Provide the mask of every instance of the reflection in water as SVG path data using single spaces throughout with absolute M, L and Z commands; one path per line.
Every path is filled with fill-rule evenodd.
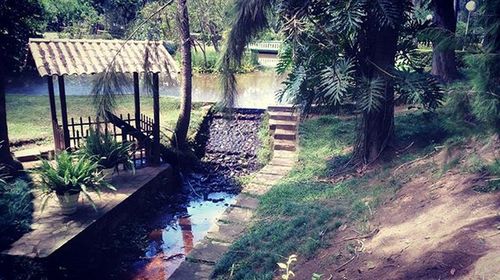
M 175 216 L 174 220 L 170 220 L 169 214 L 166 214 L 166 225 L 162 228 L 154 230 L 149 234 L 149 244 L 144 257 L 139 260 L 133 265 L 135 272 L 131 279 L 168 279 L 198 242 L 204 238 L 210 228 L 215 224 L 217 217 L 221 215 L 228 205 L 234 202 L 235 196 L 231 194 L 223 193 L 213 193 L 209 195 L 207 200 L 194 200 L 190 202 L 188 206 Z
M 272 70 L 265 72 L 257 72 L 239 75 L 237 78 L 239 91 L 239 95 L 236 101 L 238 107 L 259 108 L 263 108 L 270 104 L 275 104 L 275 93 L 281 86 L 282 77 L 277 76 Z M 37 73 L 31 72 L 29 73 L 23 73 L 17 77 L 8 79 L 6 90 L 7 94 L 47 95 L 47 83 L 45 78 L 40 78 Z M 193 101 L 198 102 L 215 102 L 220 100 L 221 94 L 218 76 L 213 74 L 198 74 L 193 77 Z M 83 75 L 81 76 L 69 76 L 65 77 L 66 91 L 67 95 L 90 95 L 95 77 Z M 170 86 L 165 83 L 160 85 L 160 94 L 164 96 L 179 97 L 179 86 Z M 130 86 L 123 90 L 125 94 L 133 94 L 132 81 L 130 80 Z M 54 83 L 56 94 L 58 91 L 58 83 Z M 160 77 L 160 81 L 165 80 Z M 143 87 L 142 92 L 145 92 Z

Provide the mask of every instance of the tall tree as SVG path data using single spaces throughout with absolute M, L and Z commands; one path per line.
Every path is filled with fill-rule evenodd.
M 433 46 L 432 69 L 432 74 L 438 76 L 443 82 L 449 82 L 459 77 L 459 74 L 457 69 L 455 49 L 450 46 L 444 46 L 435 42 Z M 457 15 L 455 9 L 455 0 L 434 0 L 432 3 L 434 25 L 438 28 L 442 29 L 442 31 L 454 35 L 456 31 L 457 19 Z
M 407 0 L 378 0 L 370 1 L 362 0 L 325 2 L 325 1 L 282 1 L 260 0 L 252 1 L 238 0 L 236 4 L 236 13 L 232 28 L 229 34 L 221 66 L 222 78 L 226 104 L 231 105 L 236 93 L 235 79 L 234 75 L 246 46 L 252 37 L 267 26 L 267 10 L 277 6 L 281 25 L 281 30 L 285 38 L 285 49 L 280 53 L 281 58 L 277 68 L 279 73 L 289 73 L 283 88 L 278 94 L 281 99 L 286 99 L 301 107 L 305 112 L 314 106 L 327 106 L 332 108 L 348 104 L 355 104 L 356 110 L 360 115 L 359 137 L 353 155 L 353 163 L 370 163 L 377 159 L 391 142 L 393 135 L 395 89 L 397 89 L 397 97 L 409 103 L 421 103 L 427 108 L 432 108 L 438 105 L 442 94 L 435 80 L 427 73 L 423 72 L 423 66 L 418 64 L 411 54 L 417 45 L 414 33 L 423 28 L 423 22 L 413 16 L 411 2 Z
M 27 46 L 28 38 L 36 35 L 37 31 L 41 30 L 42 22 L 42 10 L 38 1 L 34 0 L 23 1 L 21 5 L 18 1 L 12 0 L 0 1 L 0 39 L 0 163 L 8 166 L 11 171 L 15 171 L 22 167 L 19 162 L 15 161 L 10 152 L 6 109 L 5 90 L 5 78 L 13 72 L 18 70 L 23 65 L 27 50 Z
M 177 11 L 178 27 L 181 40 L 181 76 L 180 109 L 179 116 L 175 130 L 175 142 L 180 149 L 185 149 L 187 145 L 187 135 L 189 127 L 192 102 L 192 74 L 191 51 L 191 42 L 189 20 L 187 4 L 187 0 L 178 0 Z
M 398 34 L 403 21 L 403 13 L 404 9 L 403 0 L 393 0 L 391 4 L 395 12 L 392 16 L 390 22 L 382 22 L 377 18 L 376 9 L 369 9 L 368 18 L 364 23 L 361 34 L 362 38 L 360 42 L 361 52 L 360 56 L 361 60 L 360 70 L 369 81 L 380 81 L 380 87 L 384 89 L 379 93 L 381 101 L 380 107 L 375 110 L 364 110 L 362 114 L 361 125 L 358 142 L 355 148 L 355 157 L 357 157 L 365 162 L 370 162 L 376 160 L 392 140 L 394 132 L 394 84 L 389 73 L 393 72 L 396 54 L 398 47 Z

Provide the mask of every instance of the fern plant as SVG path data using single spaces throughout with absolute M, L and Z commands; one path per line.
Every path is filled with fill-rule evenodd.
M 43 159 L 41 164 L 34 172 L 39 175 L 40 180 L 39 184 L 42 192 L 45 196 L 42 208 L 44 208 L 49 197 L 53 194 L 61 195 L 83 193 L 90 202 L 95 209 L 95 204 L 89 192 L 94 192 L 99 195 L 101 189 L 117 190 L 114 187 L 104 180 L 104 175 L 99 169 L 99 163 L 91 157 L 79 155 L 73 155 L 65 151 L 56 156 L 54 163 Z
M 318 105 L 333 106 L 355 103 L 360 111 L 374 111 L 379 110 L 385 88 L 385 82 L 393 83 L 396 87 L 397 98 L 404 102 L 422 104 L 425 108 L 434 109 L 439 105 L 443 97 L 443 92 L 437 81 L 431 76 L 424 72 L 424 64 L 416 54 L 418 32 L 429 27 L 428 22 L 414 16 L 411 5 L 405 1 L 404 6 L 391 5 L 392 1 L 359 1 L 339 1 L 332 5 L 326 5 L 316 4 L 318 12 L 307 17 L 315 17 L 313 28 L 306 30 L 294 41 L 288 41 L 289 46 L 285 54 L 280 56 L 279 70 L 283 71 L 283 66 L 287 66 L 291 71 L 280 94 L 282 99 L 301 104 L 306 110 L 313 103 Z M 356 46 L 363 43 L 359 38 L 363 36 L 368 16 L 375 17 L 383 25 L 393 25 L 400 20 L 401 24 L 395 68 L 384 71 L 383 79 L 370 77 L 364 70 L 365 66 L 363 55 Z M 398 15 L 398 9 L 406 9 L 402 16 Z M 307 78 L 302 78 L 306 68 Z M 318 86 L 308 87 L 307 84 Z
M 134 170 L 134 163 L 131 155 L 133 144 L 129 142 L 124 142 L 120 143 L 113 139 L 112 135 L 100 132 L 97 130 L 91 129 L 83 147 L 79 151 L 80 154 L 98 159 L 98 164 L 105 168 L 113 168 L 117 171 L 120 164 L 122 164 L 125 170 Z

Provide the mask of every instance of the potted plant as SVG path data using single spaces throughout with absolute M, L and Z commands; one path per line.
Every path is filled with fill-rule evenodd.
M 80 154 L 90 157 L 97 158 L 100 166 L 105 169 L 113 169 L 108 173 L 118 172 L 119 165 L 121 164 L 124 170 L 134 170 L 134 163 L 132 157 L 131 158 L 132 143 L 128 142 L 124 142 L 120 143 L 114 140 L 112 136 L 108 134 L 100 132 L 97 130 L 91 129 L 83 147 L 79 151 Z
M 89 193 L 93 191 L 99 195 L 101 189 L 106 188 L 112 190 L 117 190 L 104 180 L 104 176 L 100 170 L 98 162 L 91 157 L 83 155 L 73 155 L 65 151 L 55 157 L 55 161 L 53 163 L 47 160 L 42 160 L 42 165 L 35 171 L 40 177 L 40 184 L 42 192 L 46 195 L 45 201 L 43 202 L 42 209 L 44 209 L 49 197 L 55 193 L 60 203 L 62 213 L 66 215 L 74 213 L 77 209 L 77 202 L 80 194 L 82 192 L 96 210 L 95 204 Z

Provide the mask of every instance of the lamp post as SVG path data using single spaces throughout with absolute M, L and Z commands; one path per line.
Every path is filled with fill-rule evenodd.
M 475 11 L 476 7 L 476 5 L 475 1 L 470 1 L 466 3 L 465 8 L 467 9 L 468 13 L 467 21 L 466 26 L 465 35 L 469 34 L 468 33 L 468 31 L 469 25 L 471 12 Z

